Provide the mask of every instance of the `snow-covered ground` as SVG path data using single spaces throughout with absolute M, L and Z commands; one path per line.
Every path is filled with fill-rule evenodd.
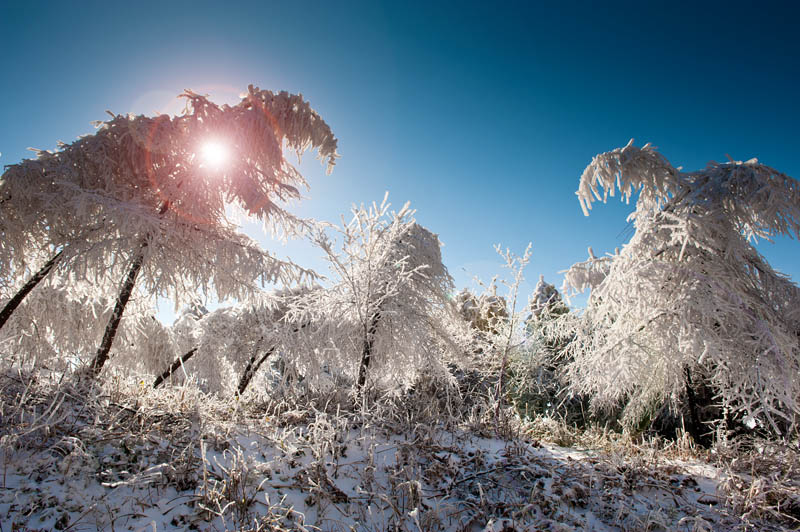
M 67 384 L 55 389 L 16 382 L 4 382 L 0 455 L 0 521 L 3 530 L 245 530 L 408 531 L 661 530 L 781 530 L 782 524 L 745 516 L 730 505 L 724 488 L 732 485 L 732 469 L 717 467 L 702 459 L 659 450 L 562 447 L 532 437 L 520 424 L 515 432 L 498 439 L 490 425 L 473 420 L 457 426 L 419 417 L 417 412 L 397 410 L 383 417 L 342 411 L 328 403 L 296 407 L 287 402 L 247 406 L 206 399 L 188 389 L 145 391 L 84 390 Z

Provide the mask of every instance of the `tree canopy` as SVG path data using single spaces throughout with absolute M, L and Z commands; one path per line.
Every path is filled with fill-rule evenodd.
M 577 336 L 568 346 L 573 359 L 568 371 L 576 389 L 593 395 L 596 407 L 610 407 L 621 402 L 627 404 L 625 421 L 635 423 L 641 415 L 664 401 L 678 402 L 687 387 L 687 370 L 707 379 L 718 391 L 723 408 L 758 421 L 777 433 L 784 432 L 800 411 L 800 384 L 795 377 L 800 370 L 800 289 L 785 276 L 773 270 L 753 246 L 754 240 L 783 234 L 800 238 L 800 182 L 754 160 L 711 163 L 704 169 L 687 173 L 675 168 L 649 144 L 639 149 L 630 142 L 626 147 L 596 156 L 581 177 L 578 195 L 586 214 L 595 198 L 604 200 L 618 189 L 626 200 L 639 191 L 636 210 L 631 216 L 636 233 L 620 252 L 574 265 L 567 273 L 565 282 L 573 288 L 592 288 L 588 305 L 582 316 L 567 316 Z
M 256 277 L 270 283 L 301 271 L 264 253 L 228 221 L 225 207 L 235 204 L 280 231 L 290 231 L 297 222 L 278 202 L 299 198 L 298 186 L 305 186 L 305 180 L 283 155 L 284 147 L 299 153 L 315 147 L 330 172 L 337 157 L 336 140 L 328 126 L 301 96 L 267 91 L 250 86 L 243 100 L 235 106 L 217 105 L 202 96 L 186 90 L 187 110 L 180 117 L 115 115 L 106 122 L 97 123 L 98 131 L 69 144 L 62 144 L 57 152 L 37 151 L 37 157 L 8 167 L 0 180 L 0 230 L 3 236 L 0 259 L 4 271 L 24 275 L 25 265 L 41 251 L 52 255 L 52 249 L 65 249 L 64 262 L 72 262 L 71 275 L 93 277 L 120 263 L 121 255 L 132 253 L 146 234 L 151 242 L 146 254 L 158 254 L 158 266 L 144 266 L 143 273 L 148 290 L 176 297 L 184 293 L 184 286 L 196 288 L 212 280 L 221 297 L 242 296 L 243 281 Z M 205 141 L 225 143 L 230 159 L 218 168 L 208 166 L 199 154 Z
M 187 91 L 181 95 L 188 101 L 185 112 L 178 116 L 152 116 L 112 115 L 110 120 L 97 123 L 98 131 L 69 144 L 61 144 L 56 152 L 38 151 L 36 158 L 8 166 L 0 179 L 0 268 L 4 293 L 9 295 L 30 275 L 35 266 L 54 256 L 58 256 L 57 274 L 73 281 L 91 281 L 97 290 L 110 293 L 127 271 L 127 278 L 114 313 L 119 318 L 128 298 L 120 298 L 126 289 L 129 294 L 138 278 L 142 292 L 172 298 L 178 306 L 191 300 L 199 292 L 213 291 L 220 300 L 231 297 L 246 301 L 264 283 L 299 281 L 312 273 L 291 263 L 277 259 L 240 232 L 225 210 L 238 205 L 281 235 L 291 234 L 301 224 L 281 205 L 299 198 L 299 187 L 306 186 L 304 178 L 284 156 L 285 148 L 299 154 L 314 147 L 330 172 L 335 163 L 337 142 L 329 127 L 301 96 L 285 92 L 275 93 L 251 86 L 238 105 L 217 105 L 206 97 Z M 211 141 L 224 145 L 229 155 L 225 164 L 213 165 L 202 157 L 203 145 Z

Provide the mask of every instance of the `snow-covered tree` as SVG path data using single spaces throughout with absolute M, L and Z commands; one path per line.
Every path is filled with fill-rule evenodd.
M 504 297 L 497 295 L 496 290 L 496 285 L 493 284 L 489 292 L 477 295 L 468 289 L 463 289 L 456 294 L 453 300 L 462 318 L 473 328 L 483 333 L 497 332 L 500 322 L 508 318 L 507 302 Z
M 91 370 L 96 374 L 103 367 L 127 301 L 138 281 L 144 292 L 172 298 L 178 306 L 199 291 L 214 290 L 218 298 L 246 299 L 256 292 L 260 282 L 293 282 L 309 272 L 286 262 L 277 260 L 244 235 L 226 217 L 226 207 L 236 204 L 283 235 L 291 232 L 299 223 L 277 203 L 299 198 L 298 187 L 306 184 L 301 175 L 284 157 L 284 148 L 300 153 L 314 147 L 331 170 L 336 158 L 336 140 L 327 125 L 301 96 L 263 91 L 251 86 L 240 104 L 218 106 L 203 96 L 186 91 L 187 109 L 182 115 L 153 117 L 113 115 L 111 120 L 99 124 L 99 131 L 53 152 L 38 151 L 37 158 L 8 167 L 0 180 L 0 264 L 5 287 L 17 291 L 16 296 L 7 291 L 6 309 L 18 305 L 32 285 L 24 282 L 48 256 L 66 276 L 107 286 L 111 279 L 124 279 Z M 228 153 L 224 163 L 205 155 L 211 149 Z
M 285 321 L 286 311 L 312 289 L 303 286 L 262 295 L 256 301 L 231 307 L 221 308 L 211 312 L 191 307 L 184 311 L 172 328 L 178 350 L 182 355 L 167 365 L 162 363 L 153 386 L 157 387 L 170 377 L 188 376 L 196 380 L 205 391 L 224 395 L 243 394 L 262 365 L 270 358 L 276 359 L 283 350 L 296 344 L 296 335 L 304 328 Z
M 569 310 L 562 300 L 561 295 L 554 285 L 546 282 L 541 274 L 539 280 L 529 300 L 529 307 L 531 314 L 528 321 L 536 321 L 560 316 L 568 312 Z
M 254 306 L 238 305 L 240 306 L 222 308 L 209 313 L 196 320 L 184 315 L 175 325 L 179 353 L 183 353 L 177 364 L 170 365 L 169 370 L 159 374 L 154 386 L 158 386 L 164 379 L 175 374 L 190 376 L 207 392 L 224 393 L 234 390 L 237 375 L 253 352 L 264 349 L 268 336 L 268 329 L 272 326 L 271 313 L 269 307 L 258 305 Z
M 312 339 L 305 350 L 299 348 L 294 354 L 299 369 L 312 368 L 321 359 L 330 372 L 349 377 L 359 392 L 369 381 L 375 386 L 396 390 L 412 384 L 422 373 L 447 375 L 446 362 L 462 353 L 446 323 L 454 317 L 447 298 L 452 290 L 452 280 L 442 262 L 439 239 L 435 235 L 415 222 L 408 204 L 396 212 L 390 212 L 386 197 L 380 205 L 353 207 L 351 221 L 336 225 L 324 224 L 312 236 L 312 240 L 324 251 L 333 275 L 333 285 L 310 293 L 289 314 L 295 323 L 310 323 L 306 337 Z
M 604 200 L 618 189 L 626 200 L 640 192 L 632 218 L 636 234 L 618 253 L 576 264 L 568 271 L 565 282 L 575 288 L 589 287 L 592 295 L 583 314 L 566 316 L 575 337 L 568 348 L 573 361 L 567 370 L 576 391 L 590 394 L 596 407 L 605 408 L 626 404 L 623 420 L 630 428 L 662 406 L 692 399 L 694 385 L 702 379 L 716 389 L 721 408 L 742 420 L 746 416 L 779 434 L 795 426 L 800 409 L 800 289 L 784 275 L 774 271 L 753 246 L 755 239 L 786 235 L 800 238 L 800 182 L 754 160 L 711 163 L 703 170 L 682 173 L 649 145 L 639 148 L 630 143 L 626 147 L 596 156 L 581 177 L 578 196 L 586 214 L 595 198 Z
M 569 361 L 564 349 L 571 339 L 571 335 L 554 334 L 554 325 L 560 323 L 559 318 L 570 312 L 559 291 L 540 275 L 539 281 L 530 297 L 526 311 L 530 312 L 525 320 L 526 338 L 523 346 L 515 352 L 511 361 L 510 376 L 510 386 L 519 411 L 528 415 L 557 415 L 566 422 L 575 423 L 584 423 L 580 401 L 568 396 L 567 385 L 564 370 Z
M 83 281 L 71 280 L 67 282 L 59 275 L 41 285 L 20 305 L 0 336 L 0 365 L 5 368 L 11 366 L 28 369 L 47 369 L 65 372 L 86 366 L 91 360 L 90 348 L 98 344 L 104 331 L 95 324 L 109 321 L 112 310 L 105 299 L 100 297 L 94 284 Z M 115 354 L 119 366 L 129 373 L 151 373 L 154 367 L 161 367 L 175 355 L 171 332 L 155 318 L 156 310 L 150 297 L 134 297 L 129 304 L 117 338 Z

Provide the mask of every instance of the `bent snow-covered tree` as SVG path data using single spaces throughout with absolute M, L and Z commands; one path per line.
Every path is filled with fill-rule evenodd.
M 703 170 L 686 173 L 675 168 L 649 144 L 639 148 L 631 144 L 597 156 L 582 174 L 578 195 L 586 215 L 594 199 L 604 200 L 618 189 L 626 200 L 639 191 L 636 210 L 631 216 L 636 231 L 628 244 L 615 254 L 577 264 L 568 271 L 564 282 L 574 288 L 591 288 L 591 296 L 584 314 L 566 316 L 576 337 L 568 346 L 572 362 L 568 369 L 575 390 L 592 395 L 596 408 L 625 404 L 623 421 L 630 428 L 662 406 L 692 399 L 693 386 L 701 379 L 717 390 L 719 405 L 728 414 L 783 434 L 795 427 L 800 409 L 800 343 L 800 289 L 785 276 L 775 271 L 753 247 L 754 239 L 786 235 L 800 237 L 800 182 L 754 160 L 710 164 Z
M 153 385 L 154 389 L 173 377 L 188 376 L 195 379 L 205 391 L 226 395 L 243 394 L 265 362 L 277 358 L 284 347 L 296 344 L 294 337 L 304 328 L 284 321 L 287 310 L 297 299 L 308 293 L 312 289 L 301 286 L 269 294 L 264 292 L 257 301 L 232 307 L 218 309 L 212 312 L 200 312 L 190 309 L 178 319 L 172 329 L 181 356 L 168 365 L 162 363 Z
M 94 133 L 54 152 L 39 152 L 37 158 L 8 167 L 0 182 L 0 232 L 3 236 L 0 257 L 4 279 L 2 285 L 10 290 L 30 289 L 30 283 L 23 285 L 48 253 L 71 278 L 102 280 L 97 286 L 107 286 L 110 279 L 123 279 L 106 332 L 90 366 L 95 374 L 103 368 L 127 301 L 137 284 L 148 294 L 170 297 L 179 305 L 200 290 L 214 289 L 218 298 L 248 298 L 262 282 L 291 282 L 308 273 L 289 263 L 275 259 L 237 229 L 226 217 L 226 206 L 237 205 L 283 234 L 297 227 L 297 221 L 278 204 L 299 197 L 298 187 L 306 184 L 301 174 L 284 158 L 284 148 L 300 153 L 314 147 L 331 170 L 337 156 L 336 140 L 328 126 L 301 96 L 260 90 L 251 86 L 239 105 L 219 106 L 202 96 L 186 91 L 187 109 L 180 117 L 113 116 Z M 202 146 L 210 141 L 225 145 L 229 159 L 218 167 L 201 157 Z M 13 307 L 22 299 L 9 292 L 2 295 Z

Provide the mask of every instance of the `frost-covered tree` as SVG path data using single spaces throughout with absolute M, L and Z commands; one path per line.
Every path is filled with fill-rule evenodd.
M 300 197 L 297 188 L 306 184 L 299 172 L 285 159 L 284 148 L 300 153 L 314 147 L 331 170 L 337 156 L 335 138 L 327 125 L 301 96 L 260 90 L 251 86 L 239 104 L 218 106 L 205 97 L 186 91 L 187 109 L 182 115 L 153 117 L 113 115 L 111 120 L 99 124 L 98 132 L 61 147 L 55 153 L 39 151 L 36 158 L 8 167 L 0 181 L 0 263 L 5 287 L 18 290 L 14 296 L 6 292 L 7 305 L 16 306 L 33 287 L 23 279 L 40 280 L 56 265 L 68 277 L 108 284 L 110 279 L 123 279 L 106 330 L 91 366 L 95 375 L 104 366 L 127 301 L 138 281 L 143 291 L 172 298 L 178 305 L 200 291 L 215 290 L 217 297 L 245 299 L 255 293 L 260 282 L 292 282 L 308 272 L 271 256 L 239 231 L 226 217 L 226 207 L 235 204 L 283 235 L 297 227 L 297 221 L 278 204 Z M 202 155 L 209 142 L 225 148 L 229 159 L 220 165 Z M 33 264 L 49 253 L 50 259 L 36 276 Z
M 546 282 L 541 275 L 534 290 L 530 296 L 526 311 L 530 312 L 525 320 L 526 338 L 523 346 L 516 351 L 511 363 L 510 373 L 511 377 L 510 386 L 519 411 L 528 415 L 556 415 L 570 423 L 581 423 L 585 421 L 581 408 L 582 402 L 569 396 L 564 371 L 569 361 L 564 350 L 571 340 L 571 334 L 555 334 L 553 330 L 559 319 L 570 312 L 561 295 L 554 285 Z
M 462 318 L 474 329 L 482 333 L 492 333 L 497 331 L 500 323 L 508 318 L 507 302 L 504 297 L 497 295 L 496 286 L 493 282 L 489 292 L 476 295 L 468 289 L 463 289 L 456 294 L 453 300 Z
M 526 319 L 526 329 L 528 333 L 525 365 L 530 365 L 537 373 L 537 386 L 541 388 L 549 386 L 550 388 L 557 387 L 559 368 L 564 365 L 563 351 L 570 339 L 569 335 L 565 337 L 552 335 L 549 330 L 554 321 L 568 313 L 569 309 L 562 299 L 560 292 L 551 284 L 546 282 L 541 274 L 539 280 L 529 299 L 528 307 L 530 314 Z M 562 390 L 553 390 L 557 393 Z
M 311 340 L 305 349 L 298 349 L 294 354 L 299 369 L 312 368 L 310 374 L 319 375 L 314 367 L 321 359 L 330 373 L 350 377 L 358 393 L 370 382 L 377 387 L 396 390 L 411 384 L 424 373 L 447 376 L 446 362 L 461 353 L 447 324 L 453 315 L 447 298 L 452 290 L 452 280 L 442 262 L 438 237 L 416 223 L 407 203 L 400 211 L 390 212 L 386 197 L 380 205 L 353 207 L 351 220 L 338 226 L 325 223 L 311 237 L 324 252 L 334 278 L 331 286 L 310 293 L 289 314 L 295 323 L 311 323 L 304 337 Z
M 532 314 L 528 319 L 529 323 L 562 315 L 569 312 L 569 308 L 565 305 L 559 292 L 554 285 L 546 282 L 541 274 L 539 280 L 529 300 L 529 308 Z
M 276 358 L 280 351 L 296 344 L 295 336 L 304 328 L 284 320 L 287 310 L 312 289 L 302 286 L 261 295 L 256 302 L 218 309 L 212 312 L 190 306 L 179 318 L 171 329 L 179 352 L 184 353 L 167 366 L 162 363 L 152 387 L 157 387 L 172 376 L 187 376 L 196 380 L 205 391 L 227 395 L 244 393 L 260 368 L 269 358 Z
M 37 288 L 17 309 L 0 336 L 0 364 L 3 368 L 14 367 L 28 370 L 51 369 L 62 373 L 86 366 L 91 360 L 89 348 L 98 344 L 104 331 L 95 324 L 109 321 L 112 310 L 103 298 L 99 297 L 95 285 L 84 281 L 71 280 L 67 283 L 59 276 Z M 115 352 L 119 366 L 129 373 L 145 373 L 153 370 L 151 366 L 160 366 L 175 355 L 171 332 L 154 317 L 156 312 L 149 297 L 135 297 L 129 303 L 125 319 L 120 325 Z
M 577 264 L 568 271 L 564 282 L 574 288 L 591 288 L 587 309 L 580 315 L 567 315 L 574 338 L 568 348 L 573 361 L 568 369 L 575 391 L 591 394 L 595 406 L 603 409 L 625 404 L 623 422 L 630 428 L 665 405 L 692 400 L 695 386 L 701 379 L 717 390 L 720 407 L 743 420 L 745 416 L 777 433 L 786 433 L 800 414 L 800 350 L 800 289 L 784 275 L 774 271 L 753 246 L 755 239 L 786 235 L 800 238 L 800 182 L 754 160 L 711 163 L 703 170 L 682 173 L 649 145 L 639 148 L 630 143 L 626 147 L 596 156 L 581 177 L 578 196 L 586 214 L 594 201 L 621 192 L 626 201 L 639 191 L 635 212 L 631 216 L 636 231 L 630 241 L 615 254 Z
M 176 323 L 173 329 L 181 356 L 164 371 L 159 374 L 152 386 L 157 387 L 165 380 L 174 375 L 187 376 L 191 377 L 207 392 L 226 394 L 234 389 L 237 378 L 248 358 L 255 352 L 265 349 L 270 339 L 270 330 L 273 325 L 271 309 L 265 305 L 239 305 L 219 309 L 198 318 L 190 315 L 183 315 Z

